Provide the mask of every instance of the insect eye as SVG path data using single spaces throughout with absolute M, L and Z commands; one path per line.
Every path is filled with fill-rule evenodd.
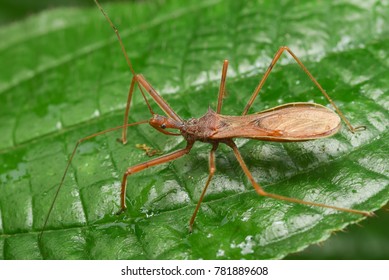
M 166 127 L 165 123 L 164 125 L 163 123 L 161 126 L 162 129 L 165 129 Z

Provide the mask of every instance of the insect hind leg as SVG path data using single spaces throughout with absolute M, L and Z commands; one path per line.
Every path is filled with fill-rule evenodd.
M 254 91 L 243 111 L 242 115 L 246 115 L 259 93 L 270 73 L 284 51 L 287 51 L 293 58 L 306 74 L 330 103 L 338 114 L 346 124 L 351 132 L 353 133 L 360 130 L 364 130 L 367 128 L 364 126 L 358 126 L 356 127 L 352 126 L 350 122 L 345 116 L 342 112 L 333 101 L 328 94 L 322 87 L 319 83 L 308 70 L 304 64 L 300 60 L 291 50 L 288 46 L 281 46 L 275 55 L 263 77 Z
M 307 201 L 289 197 L 282 196 L 264 191 L 262 187 L 255 181 L 252 175 L 244 161 L 237 147 L 233 141 L 226 143 L 232 148 L 235 155 L 242 169 L 250 181 L 253 186 L 255 190 L 259 195 L 268 197 L 284 201 L 300 204 L 308 205 L 317 207 L 328 208 L 340 211 L 367 216 L 374 216 L 373 212 L 362 211 L 353 209 L 345 208 L 329 205 Z

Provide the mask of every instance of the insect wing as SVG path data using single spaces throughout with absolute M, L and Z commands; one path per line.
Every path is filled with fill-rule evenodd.
M 321 105 L 312 103 L 290 103 L 270 109 L 265 111 L 250 115 L 237 117 L 221 116 L 218 132 L 212 136 L 213 139 L 230 138 L 248 138 L 264 140 L 285 142 L 290 141 L 303 141 L 316 139 L 330 136 L 336 133 L 339 129 L 341 125 L 340 117 L 333 111 Z

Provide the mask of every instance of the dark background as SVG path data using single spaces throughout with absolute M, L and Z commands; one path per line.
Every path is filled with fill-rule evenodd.
M 36 1 L 26 0 L 0 0 L 0 24 L 2 25 L 13 22 L 47 9 L 52 9 L 58 7 L 86 7 L 95 5 L 93 0 L 40 0 Z M 99 3 L 112 2 L 126 2 L 123 0 L 100 0 Z

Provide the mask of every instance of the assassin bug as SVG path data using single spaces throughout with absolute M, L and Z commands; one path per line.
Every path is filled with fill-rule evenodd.
M 266 141 L 285 142 L 293 142 L 313 140 L 331 136 L 338 132 L 341 126 L 341 118 L 352 133 L 366 128 L 363 126 L 353 127 L 348 120 L 317 81 L 294 53 L 288 47 L 284 46 L 279 48 L 265 73 L 245 107 L 241 116 L 227 116 L 221 115 L 222 104 L 225 93 L 225 84 L 228 66 L 228 61 L 224 60 L 219 91 L 216 112 L 209 108 L 207 113 L 201 117 L 183 120 L 156 91 L 142 75 L 135 73 L 118 31 L 97 0 L 94 1 L 116 34 L 123 54 L 133 76 L 129 90 L 123 125 L 93 134 L 78 141 L 70 157 L 46 219 L 43 228 L 44 229 L 77 148 L 82 142 L 108 132 L 121 129 L 122 135 L 120 140 L 124 145 L 127 141 L 127 127 L 147 123 L 160 132 L 172 136 L 182 136 L 187 143 L 186 147 L 166 155 L 129 167 L 123 175 L 121 185 L 120 203 L 121 207 L 119 213 L 126 210 L 126 191 L 128 176 L 150 167 L 169 162 L 179 158 L 190 152 L 196 141 L 206 142 L 212 145 L 209 157 L 209 174 L 207 180 L 189 223 L 189 230 L 191 231 L 202 201 L 209 185 L 216 170 L 215 161 L 215 152 L 221 142 L 231 148 L 243 171 L 258 194 L 283 201 L 333 209 L 346 212 L 368 216 L 372 216 L 374 213 L 345 208 L 297 199 L 266 192 L 255 180 L 244 161 L 232 138 L 246 138 Z M 334 108 L 335 112 L 319 104 L 304 102 L 284 104 L 255 114 L 247 115 L 248 112 L 277 61 L 284 51 L 288 52 Z M 136 85 L 139 89 L 145 101 L 152 116 L 149 120 L 145 120 L 128 124 L 128 117 L 133 93 Z M 165 116 L 154 113 L 146 97 L 146 93 L 153 99 L 166 115 Z

